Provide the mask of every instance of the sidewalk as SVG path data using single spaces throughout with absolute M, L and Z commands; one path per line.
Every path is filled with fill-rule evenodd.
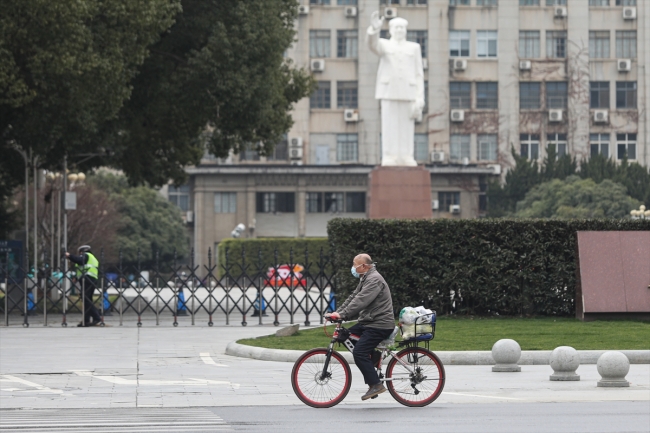
M 67 328 L 60 327 L 0 328 L 0 409 L 150 407 L 252 406 L 263 405 L 302 405 L 293 392 L 290 381 L 292 363 L 256 360 L 225 355 L 226 347 L 231 341 L 274 333 L 278 329 L 272 325 L 243 327 L 238 324 L 234 326 L 213 326 L 145 327 Z M 547 365 L 523 365 L 521 373 L 492 373 L 489 365 L 445 365 L 447 379 L 443 393 L 436 403 L 493 403 L 623 401 L 650 401 L 650 364 L 633 364 L 627 377 L 631 384 L 630 388 L 597 388 L 596 383 L 600 378 L 594 364 L 580 365 L 581 382 L 549 382 L 551 368 Z M 366 389 L 357 368 L 353 368 L 353 387 L 343 404 L 398 404 L 387 394 L 369 402 L 361 402 L 360 397 Z

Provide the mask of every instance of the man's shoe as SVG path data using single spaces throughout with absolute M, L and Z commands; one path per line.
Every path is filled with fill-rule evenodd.
M 86 324 L 85 324 L 82 322 L 81 322 L 76 326 L 79 327 L 84 327 L 88 325 Z
M 366 394 L 360 398 L 364 401 L 373 398 L 386 391 L 386 389 L 382 383 L 380 383 L 370 387 Z

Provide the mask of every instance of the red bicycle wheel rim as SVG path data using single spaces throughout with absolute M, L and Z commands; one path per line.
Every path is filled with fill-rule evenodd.
M 400 358 L 407 358 L 407 355 L 411 353 L 416 353 L 421 356 L 426 356 L 432 361 L 432 365 L 435 365 L 436 369 L 430 369 L 426 372 L 430 374 L 437 370 L 437 384 L 434 389 L 430 390 L 430 396 L 421 400 L 414 399 L 412 400 L 402 397 L 404 390 L 404 383 L 410 385 L 410 381 L 398 381 L 400 384 L 400 390 L 396 389 L 393 381 L 387 381 L 387 386 L 389 391 L 395 400 L 406 406 L 413 407 L 421 407 L 426 406 L 436 400 L 443 390 L 445 382 L 445 372 L 441 361 L 434 353 L 422 348 L 419 347 L 415 348 L 408 348 L 401 351 L 396 355 Z M 394 378 L 394 372 L 396 366 L 404 368 L 395 359 L 391 359 L 387 369 L 386 378 Z M 413 365 L 408 362 L 408 358 L 406 362 L 410 365 Z
M 304 403 L 312 407 L 319 408 L 326 408 L 334 406 L 342 401 L 348 393 L 351 385 L 351 372 L 347 362 L 338 352 L 333 352 L 330 362 L 330 366 L 334 365 L 333 360 L 339 364 L 344 376 L 342 385 L 340 390 L 337 394 L 326 400 L 315 400 L 306 395 L 300 385 L 301 382 L 312 383 L 305 380 L 301 381 L 298 376 L 302 370 L 307 372 L 306 376 L 315 375 L 318 371 L 318 366 L 322 369 L 322 363 L 314 363 L 316 367 L 307 369 L 305 365 L 309 359 L 319 355 L 323 357 L 323 363 L 328 349 L 314 349 L 303 354 L 296 362 L 292 371 L 292 386 L 297 397 Z

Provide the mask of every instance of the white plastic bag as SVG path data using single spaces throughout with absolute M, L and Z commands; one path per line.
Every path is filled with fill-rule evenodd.
M 406 307 L 401 310 L 400 315 L 400 320 L 399 318 L 400 323 L 408 325 L 414 324 L 417 319 L 419 315 L 415 309 L 411 307 Z
M 382 346 L 385 347 L 390 347 L 394 345 L 395 345 L 395 338 L 399 330 L 399 329 L 396 325 L 391 335 L 381 342 L 379 343 L 378 347 Z
M 423 307 L 424 306 L 419 306 L 415 308 L 415 310 L 418 314 L 420 316 L 415 323 L 420 324 L 431 323 L 432 313 L 432 311 Z

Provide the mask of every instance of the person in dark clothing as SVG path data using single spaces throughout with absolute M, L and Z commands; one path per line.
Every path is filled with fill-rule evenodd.
M 99 263 L 96 257 L 92 253 L 89 245 L 83 245 L 78 248 L 79 255 L 72 255 L 68 252 L 65 253 L 67 259 L 75 264 L 76 272 L 76 278 L 84 294 L 84 316 L 82 322 L 78 323 L 78 327 L 91 326 L 97 326 L 101 321 L 101 317 L 98 310 L 93 303 L 93 297 L 95 289 L 98 285 L 97 284 L 99 268 Z M 92 316 L 93 322 L 89 321 Z
M 353 353 L 355 363 L 363 375 L 365 383 L 369 386 L 368 392 L 362 396 L 362 400 L 373 398 L 386 391 L 378 376 L 373 364 L 372 354 L 379 343 L 390 336 L 394 330 L 395 324 L 391 294 L 388 284 L 376 269 L 369 255 L 365 254 L 359 254 L 354 258 L 351 273 L 360 280 L 356 289 L 336 312 L 324 315 L 326 318 L 350 320 L 358 317 L 358 323 L 350 328 L 350 332 L 361 337 L 354 348 Z

